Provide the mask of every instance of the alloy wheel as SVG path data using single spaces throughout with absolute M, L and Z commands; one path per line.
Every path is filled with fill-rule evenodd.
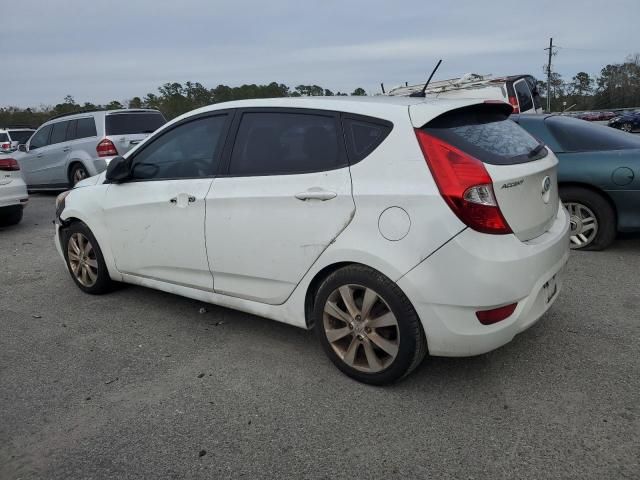
M 95 251 L 93 246 L 87 237 L 81 233 L 77 232 L 70 236 L 67 246 L 67 252 L 68 262 L 73 275 L 80 284 L 86 287 L 91 287 L 96 283 L 98 276 L 98 262 Z
M 631 123 L 625 123 L 621 125 L 621 130 L 625 131 L 626 132 L 630 132 L 632 131 L 632 127 Z
M 74 185 L 86 178 L 87 178 L 87 174 L 85 169 L 81 167 L 77 168 L 76 168 L 73 174 L 73 183 Z
M 570 248 L 577 249 L 583 248 L 592 243 L 598 234 L 598 221 L 593 211 L 585 205 L 574 202 L 568 202 L 564 204 L 568 211 L 570 216 Z
M 360 285 L 350 284 L 339 287 L 330 294 L 324 306 L 323 317 L 324 332 L 329 343 L 333 349 L 346 365 L 362 372 L 373 373 L 382 371 L 392 363 L 398 355 L 400 338 L 400 333 L 397 319 L 384 299 L 372 289 Z

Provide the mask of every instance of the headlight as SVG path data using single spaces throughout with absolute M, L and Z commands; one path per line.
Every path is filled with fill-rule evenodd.
M 63 211 L 65 207 L 65 200 L 67 196 L 71 193 L 71 190 L 67 190 L 56 197 L 55 206 L 56 204 L 56 219 L 59 220 L 60 216 Z

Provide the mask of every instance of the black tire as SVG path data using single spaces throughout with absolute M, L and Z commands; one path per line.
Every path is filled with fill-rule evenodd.
M 572 249 L 597 251 L 607 248 L 615 240 L 617 231 L 617 223 L 615 210 L 607 199 L 597 192 L 585 188 L 572 186 L 560 187 L 560 197 L 563 203 L 572 203 L 584 205 L 594 213 L 597 221 L 598 229 L 596 234 L 592 241 L 583 247 L 576 248 L 573 244 Z
M 88 177 L 88 173 L 86 169 L 83 164 L 78 163 L 74 163 L 69 172 L 69 182 L 72 188 L 80 181 Z
M 108 293 L 114 288 L 115 284 L 110 277 L 99 244 L 90 230 L 84 223 L 78 221 L 71 224 L 61 231 L 61 245 L 67 267 L 73 281 L 80 289 L 86 293 L 93 294 L 101 294 Z M 83 235 L 90 243 L 93 249 L 93 255 L 91 259 L 95 259 L 97 265 L 95 282 L 90 285 L 86 285 L 81 282 L 74 273 L 69 258 L 69 243 L 76 232 Z
M 17 205 L 0 209 L 0 226 L 12 226 L 18 224 L 22 220 L 23 216 L 23 205 Z
M 624 131 L 627 132 L 631 133 L 633 130 L 633 126 L 630 122 L 626 122 L 622 124 L 620 128 Z
M 421 363 L 427 352 L 426 338 L 418 315 L 408 299 L 396 284 L 379 272 L 363 265 L 350 265 L 333 272 L 321 283 L 316 294 L 313 311 L 313 317 L 316 333 L 326 353 L 331 360 L 343 373 L 363 383 L 381 385 L 392 383 L 407 375 Z M 399 334 L 397 339 L 398 343 L 397 353 L 394 359 L 379 372 L 364 372 L 349 365 L 338 354 L 328 339 L 324 324 L 324 311 L 327 300 L 339 287 L 347 285 L 354 285 L 373 290 L 382 301 L 382 305 L 389 310 L 395 317 Z M 347 341 L 351 342 L 356 333 L 352 332 Z M 357 354 L 364 356 L 364 346 Z M 359 308 L 363 308 L 361 299 Z

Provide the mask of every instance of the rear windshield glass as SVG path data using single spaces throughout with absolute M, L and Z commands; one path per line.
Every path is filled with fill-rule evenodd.
M 127 113 L 106 115 L 106 135 L 121 135 L 143 133 L 151 133 L 167 122 L 160 113 L 146 112 L 144 113 Z
M 0 133 L 0 142 L 8 142 L 9 140 L 9 138 L 7 134 L 5 133 Z
M 578 151 L 592 151 L 611 150 L 634 149 L 640 148 L 640 139 L 632 134 L 626 133 L 607 126 L 594 124 L 584 120 L 562 116 L 551 116 L 546 119 L 546 123 L 550 131 L 565 152 Z
M 9 133 L 11 137 L 12 141 L 16 141 L 20 144 L 25 144 L 34 132 L 33 131 L 13 130 L 9 130 Z
M 422 128 L 429 133 L 462 150 L 486 163 L 492 164 L 503 165 L 522 163 L 542 158 L 547 155 L 546 149 L 541 147 L 541 143 L 514 122 L 508 119 L 508 113 L 503 111 L 497 111 L 489 105 L 467 107 L 451 111 L 435 119 Z

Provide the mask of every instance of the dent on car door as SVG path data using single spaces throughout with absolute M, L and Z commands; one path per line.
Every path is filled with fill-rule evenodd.
M 212 175 L 216 171 L 228 125 L 227 115 L 222 114 L 186 121 L 160 134 L 132 157 L 131 180 L 123 183 L 109 185 L 104 200 L 105 221 L 110 237 L 110 244 L 117 268 L 122 273 L 209 291 L 213 289 L 213 279 L 209 267 L 206 253 L 204 224 L 205 220 L 205 197 L 212 183 Z
M 272 304 L 283 303 L 316 259 L 350 222 L 355 209 L 351 191 L 351 180 L 337 115 L 329 112 L 290 110 L 257 110 L 240 112 L 234 145 L 228 150 L 229 166 L 226 175 L 217 177 L 207 198 L 206 242 L 209 260 L 214 276 L 214 288 L 216 292 Z

